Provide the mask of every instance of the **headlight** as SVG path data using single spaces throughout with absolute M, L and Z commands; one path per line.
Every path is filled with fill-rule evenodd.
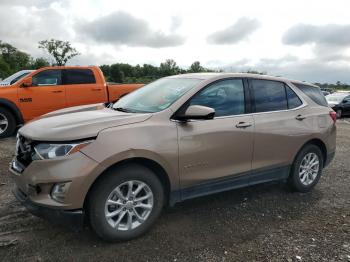
M 35 155 L 33 156 L 33 160 L 46 159 L 52 159 L 72 154 L 80 150 L 84 147 L 91 143 L 93 141 L 85 141 L 83 142 L 78 143 L 62 144 L 57 144 L 41 143 L 35 146 L 34 145 Z

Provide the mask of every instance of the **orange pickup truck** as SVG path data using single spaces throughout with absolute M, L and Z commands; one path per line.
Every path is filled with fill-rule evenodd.
M 42 68 L 31 73 L 11 85 L 0 87 L 0 138 L 6 137 L 12 135 L 15 131 L 17 126 L 21 125 L 34 118 L 55 110 L 63 108 L 87 104 L 113 102 L 117 100 L 122 96 L 144 85 L 142 84 L 117 84 L 107 85 L 102 72 L 99 67 L 95 66 L 80 67 L 60 67 L 59 66 Z

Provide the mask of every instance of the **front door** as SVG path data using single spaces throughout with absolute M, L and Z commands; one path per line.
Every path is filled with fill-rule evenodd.
M 246 115 L 245 96 L 243 81 L 242 79 L 226 79 L 212 84 L 204 88 L 189 101 L 188 105 L 200 105 L 210 107 L 215 109 L 215 117 L 211 120 L 195 120 L 177 124 L 178 132 L 179 154 L 180 184 L 182 188 L 190 187 L 198 184 L 217 180 L 243 174 L 250 173 L 253 148 L 253 137 L 254 125 L 252 115 Z
M 27 121 L 52 111 L 60 109 L 66 107 L 65 92 L 65 88 L 61 81 L 61 70 L 53 70 L 49 69 L 40 72 L 32 76 L 32 86 L 28 87 L 22 87 L 18 89 L 18 95 L 21 112 L 23 112 L 23 116 L 25 121 Z

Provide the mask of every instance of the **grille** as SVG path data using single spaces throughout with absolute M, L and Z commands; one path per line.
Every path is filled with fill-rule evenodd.
M 16 160 L 21 164 L 26 167 L 32 162 L 32 156 L 34 152 L 34 147 L 33 149 L 32 141 L 20 135 L 17 136 L 16 153 Z

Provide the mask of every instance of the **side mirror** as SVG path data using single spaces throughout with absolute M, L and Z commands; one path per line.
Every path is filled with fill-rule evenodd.
M 31 87 L 32 85 L 32 77 L 28 77 L 26 78 L 25 78 L 22 84 L 22 87 Z
M 192 119 L 202 120 L 206 120 L 213 119 L 215 114 L 215 110 L 212 108 L 204 106 L 197 105 L 193 105 L 188 107 L 184 114 L 180 115 L 176 117 L 178 120 L 185 121 Z

